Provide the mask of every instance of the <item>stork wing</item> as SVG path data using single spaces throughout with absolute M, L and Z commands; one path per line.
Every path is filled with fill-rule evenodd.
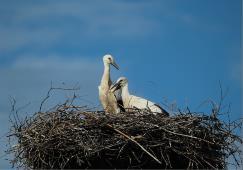
M 157 113 L 161 113 L 165 115 L 165 116 L 169 116 L 169 113 L 167 111 L 157 104 L 154 103 L 146 99 L 132 95 L 131 94 L 129 102 L 129 106 L 132 108 L 135 107 L 139 109 L 147 109 L 151 111 L 152 112 Z
M 114 94 L 116 98 L 118 105 L 121 110 L 121 111 L 125 112 L 124 105 L 122 100 L 121 91 L 122 93 L 121 89 L 118 89 L 118 90 L 114 92 Z
M 166 116 L 169 116 L 169 113 L 159 105 L 158 104 L 154 104 L 154 106 L 156 106 L 161 109 L 162 113 Z

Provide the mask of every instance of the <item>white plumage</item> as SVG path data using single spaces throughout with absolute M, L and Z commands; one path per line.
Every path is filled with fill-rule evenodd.
M 159 113 L 165 114 L 165 115 L 169 116 L 168 112 L 167 112 L 162 108 L 158 105 L 150 101 L 143 98 L 132 95 L 130 95 L 128 88 L 128 80 L 124 77 L 120 77 L 114 85 L 110 88 L 111 92 L 113 92 L 119 89 L 121 89 L 121 94 L 124 107 L 126 111 L 130 111 L 128 110 L 132 108 L 143 109 L 147 109 L 154 113 L 154 114 Z
M 104 72 L 101 81 L 100 85 L 98 86 L 99 92 L 99 98 L 102 105 L 106 113 L 120 113 L 120 108 L 119 108 L 117 100 L 114 93 L 110 91 L 110 88 L 112 84 L 112 82 L 110 78 L 110 64 L 114 66 L 117 69 L 119 69 L 118 65 L 115 62 L 112 56 L 108 54 L 103 57 L 104 68 Z

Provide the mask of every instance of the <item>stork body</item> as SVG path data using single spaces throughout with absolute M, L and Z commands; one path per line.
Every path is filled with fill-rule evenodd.
M 114 93 L 110 91 L 110 88 L 112 84 L 112 82 L 110 78 L 110 64 L 111 64 L 117 69 L 119 69 L 118 65 L 115 62 L 112 56 L 110 55 L 105 55 L 103 58 L 104 67 L 104 71 L 102 77 L 100 85 L 98 86 L 99 92 L 99 98 L 102 105 L 106 113 L 119 113 L 120 111 L 120 109 L 118 105 L 116 97 Z
M 124 107 L 126 111 L 130 111 L 128 110 L 133 108 L 142 109 L 147 109 L 152 112 L 153 112 L 153 114 L 161 113 L 167 116 L 169 116 L 169 113 L 162 108 L 158 105 L 146 99 L 136 96 L 130 94 L 128 88 L 128 80 L 124 77 L 122 77 L 117 80 L 116 84 L 115 84 L 111 87 L 111 91 L 113 92 L 119 89 L 121 89 L 121 94 Z

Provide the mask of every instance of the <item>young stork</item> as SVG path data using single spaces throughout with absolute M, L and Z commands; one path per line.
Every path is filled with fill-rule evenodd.
M 116 98 L 115 93 L 111 92 L 110 89 L 112 82 L 110 78 L 110 65 L 112 65 L 117 69 L 119 69 L 119 67 L 116 63 L 111 55 L 108 54 L 103 57 L 104 68 L 104 72 L 101 81 L 100 85 L 98 86 L 99 92 L 99 98 L 102 105 L 106 113 L 120 113 L 120 110 L 117 99 Z
M 121 94 L 124 107 L 125 110 L 128 111 L 132 108 L 142 109 L 146 109 L 150 110 L 154 114 L 161 113 L 165 115 L 165 116 L 169 116 L 169 113 L 162 108 L 158 105 L 150 101 L 143 98 L 132 95 L 130 95 L 128 88 L 128 82 L 127 78 L 123 77 L 120 77 L 114 85 L 110 88 L 111 92 L 113 92 L 119 89 L 121 89 Z

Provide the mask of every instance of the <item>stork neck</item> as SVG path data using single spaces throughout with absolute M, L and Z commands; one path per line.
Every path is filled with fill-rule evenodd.
M 129 98 L 129 94 L 130 96 L 128 88 L 128 84 L 126 84 L 122 89 L 122 97 L 123 101 L 126 101 L 127 98 Z
M 107 84 L 108 85 L 110 78 L 110 65 L 106 63 L 104 63 L 104 70 L 103 75 L 101 80 L 101 84 Z

